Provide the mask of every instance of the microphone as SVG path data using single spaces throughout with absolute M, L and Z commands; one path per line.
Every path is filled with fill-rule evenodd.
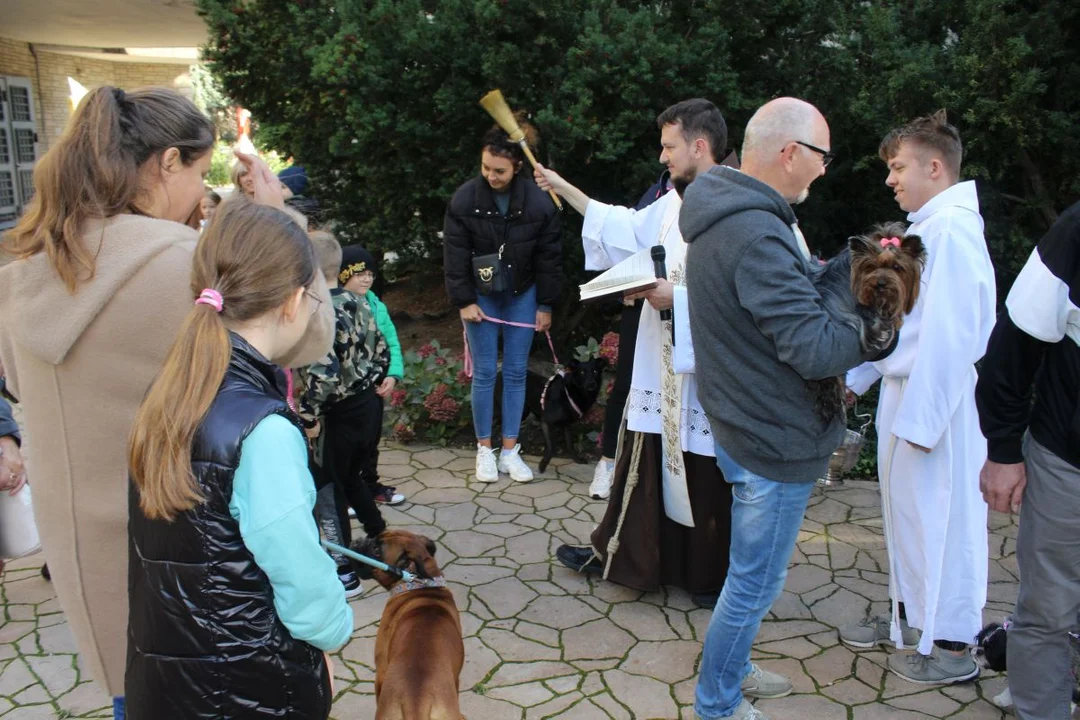
M 654 264 L 654 272 L 656 278 L 667 279 L 666 266 L 665 262 L 666 256 L 665 248 L 661 245 L 656 245 L 651 248 L 650 254 Z M 672 309 L 660 310 L 660 317 L 661 321 L 667 321 L 672 319 Z

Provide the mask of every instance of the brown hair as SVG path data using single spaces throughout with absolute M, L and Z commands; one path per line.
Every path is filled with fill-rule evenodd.
M 519 144 L 510 140 L 509 135 L 497 124 L 491 127 L 484 135 L 482 141 L 482 150 L 486 150 L 494 155 L 510 159 L 515 165 L 525 162 L 524 152 Z M 540 141 L 538 130 L 533 125 L 524 119 L 525 115 L 523 111 L 519 111 L 514 114 L 519 127 L 524 134 L 525 142 L 535 154 Z
M 317 230 L 308 233 L 313 245 L 317 264 L 326 279 L 330 282 L 336 283 L 341 264 L 343 251 L 339 242 L 332 233 L 324 230 Z
M 299 287 L 308 288 L 315 277 L 316 267 L 312 243 L 293 219 L 278 210 L 234 198 L 221 206 L 195 249 L 190 288 L 193 301 L 206 288 L 218 291 L 224 300 L 221 313 L 208 305 L 193 304 L 159 374 L 139 408 L 130 438 L 128 457 L 131 477 L 140 492 L 140 507 L 148 518 L 170 520 L 203 500 L 191 468 L 192 441 L 219 390 L 231 359 L 231 345 L 226 325 L 255 319 L 280 308 Z
M 174 90 L 154 87 L 127 92 L 107 85 L 92 91 L 81 101 L 61 137 L 38 162 L 33 173 L 35 195 L 24 215 L 3 241 L 3 251 L 20 260 L 46 251 L 54 268 L 72 293 L 80 282 L 90 280 L 95 273 L 96 253 L 84 245 L 80 236 L 85 220 L 110 217 L 123 213 L 139 213 L 140 168 L 174 146 L 186 167 L 210 150 L 216 139 L 215 125 L 192 103 Z
M 915 143 L 939 156 L 946 169 L 954 179 L 959 177 L 963 152 L 962 141 L 956 128 L 948 122 L 945 109 L 941 109 L 931 115 L 918 118 L 889 132 L 882 141 L 879 148 L 879 156 L 887 163 L 898 153 L 902 144 L 906 142 Z

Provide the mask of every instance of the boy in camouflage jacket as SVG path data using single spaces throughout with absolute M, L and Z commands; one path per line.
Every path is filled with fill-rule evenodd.
M 373 279 L 373 259 L 365 249 L 353 245 L 342 250 L 330 233 L 318 232 L 311 236 L 329 285 L 336 318 L 336 332 L 333 347 L 325 358 L 299 372 L 303 389 L 299 405 L 299 415 L 313 442 L 313 474 L 320 489 L 317 510 L 320 526 L 329 541 L 347 546 L 352 539 L 348 515 L 350 506 L 369 537 L 377 534 L 387 527 L 375 502 L 376 493 L 383 493 L 400 503 L 405 497 L 378 483 L 378 445 L 381 438 L 384 398 L 390 395 L 403 372 L 396 332 L 383 304 L 359 281 Z M 335 557 L 346 592 L 359 592 L 359 584 L 344 558 Z M 345 287 L 337 287 L 339 280 Z

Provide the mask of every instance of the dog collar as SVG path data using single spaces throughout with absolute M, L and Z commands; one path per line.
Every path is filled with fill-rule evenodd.
M 395 596 L 409 591 L 428 588 L 446 587 L 446 582 L 444 576 L 440 576 L 433 578 L 418 578 L 408 581 L 404 580 L 394 585 L 390 590 L 390 595 Z
M 555 378 L 560 376 L 565 378 L 570 372 L 560 367 L 555 374 L 548 378 L 542 391 L 540 400 L 542 410 L 546 409 L 546 401 L 548 390 Z M 580 419 L 584 414 L 575 402 L 571 396 L 568 389 L 564 383 L 564 393 L 571 407 Z

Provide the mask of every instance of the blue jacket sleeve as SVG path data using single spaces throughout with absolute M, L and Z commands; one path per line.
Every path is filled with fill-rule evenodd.
M 323 650 L 336 650 L 349 640 L 353 627 L 353 613 L 345 598 L 343 585 L 338 579 L 334 562 L 321 547 L 313 513 L 316 492 L 308 467 L 305 443 L 301 433 L 285 418 L 275 415 L 262 420 L 243 442 L 240 462 L 234 477 L 230 511 L 239 524 L 244 542 L 259 566 L 267 574 L 273 589 L 275 610 L 292 636 Z
M 14 419 L 12 409 L 8 402 L 0 397 L 0 437 L 12 436 L 16 443 L 21 443 L 18 426 Z

